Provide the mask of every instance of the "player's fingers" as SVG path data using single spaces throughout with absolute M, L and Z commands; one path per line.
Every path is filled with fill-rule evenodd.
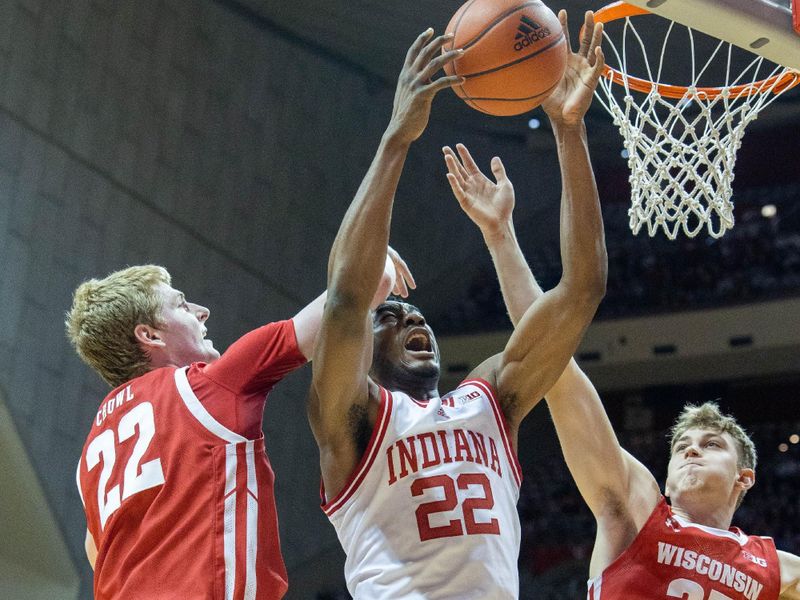
M 447 173 L 446 176 L 450 185 L 452 191 L 462 209 L 466 209 L 465 204 L 466 199 L 466 195 L 461 187 L 458 182 L 455 176 L 451 173 Z
M 508 179 L 505 169 L 504 165 L 499 157 L 496 156 L 491 159 L 491 168 L 496 180 L 497 184 L 505 183 Z
M 407 296 L 408 292 L 408 288 L 416 289 L 416 284 L 413 276 L 408 266 L 404 260 L 400 259 L 400 263 L 396 264 L 396 269 L 398 273 L 399 277 L 403 282 L 403 286 L 405 287 Z
M 407 265 L 400 255 L 390 246 L 387 249 L 387 254 L 395 270 L 395 284 L 392 292 L 405 298 L 408 294 L 407 283 L 405 283 L 409 280 L 413 281 L 413 278 Z
M 571 52 L 571 46 L 570 35 L 568 25 L 568 18 L 566 10 L 561 9 L 558 14 L 558 18 L 561 24 L 561 25 L 565 39 L 567 49 Z
M 409 48 L 406 55 L 405 66 L 408 66 L 414 63 L 424 45 L 433 34 L 433 28 L 428 28 L 419 35 Z
M 456 49 L 444 53 L 437 56 L 428 62 L 420 71 L 419 78 L 422 81 L 427 81 L 432 79 L 433 75 L 443 68 L 447 64 L 452 62 L 464 53 L 462 49 Z
M 451 156 L 446 154 L 444 158 L 449 173 L 453 175 L 458 181 L 459 185 L 463 186 L 464 181 L 456 162 Z
M 579 54 L 584 57 L 588 56 L 593 37 L 594 29 L 594 19 L 592 11 L 586 11 L 584 23 L 581 33 L 581 39 L 580 43 Z
M 461 85 L 466 81 L 464 77 L 453 75 L 439 78 L 424 86 L 423 90 L 433 95 L 434 95 L 443 89 L 453 87 L 457 85 Z
M 469 176 L 460 161 L 456 156 L 454 152 L 451 148 L 446 146 L 443 150 L 445 154 L 445 160 L 450 171 L 459 178 L 461 184 Z
M 408 290 L 406 285 L 401 276 L 398 273 L 393 291 L 394 294 L 403 298 L 406 298 L 408 295 Z
M 465 145 L 458 143 L 457 148 L 458 152 L 463 162 L 465 168 L 468 173 L 473 174 L 480 173 L 480 170 L 477 165 L 473 158 L 468 150 Z
M 443 54 L 441 50 L 445 44 L 452 43 L 453 37 L 453 33 L 448 33 L 434 38 L 428 41 L 424 47 L 420 51 L 415 61 L 415 66 L 418 71 L 422 71 L 430 63 L 437 58 L 441 58 L 441 56 L 458 51 L 451 49 Z
M 593 84 L 596 84 L 603 72 L 605 63 L 603 50 L 599 46 L 594 49 L 594 62 L 592 76 L 592 80 Z
M 596 54 L 595 50 L 601 46 L 604 27 L 602 23 L 595 23 L 593 33 L 587 57 L 589 60 L 591 66 L 595 66 Z

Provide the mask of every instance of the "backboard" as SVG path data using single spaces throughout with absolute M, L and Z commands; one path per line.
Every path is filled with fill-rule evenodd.
M 777 64 L 800 70 L 800 35 L 794 28 L 800 26 L 800 0 L 625 0 L 630 4 L 728 42 L 757 54 Z

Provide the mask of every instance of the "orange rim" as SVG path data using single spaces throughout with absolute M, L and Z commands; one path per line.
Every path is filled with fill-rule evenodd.
M 693 95 L 702 98 L 715 98 L 723 94 L 727 90 L 732 98 L 754 95 L 771 91 L 776 94 L 800 84 L 800 72 L 788 69 L 781 73 L 760 81 L 728 87 L 697 87 Z M 654 87 L 661 96 L 676 99 L 685 98 L 690 90 L 687 86 L 667 84 L 657 84 L 648 80 L 624 74 L 620 71 L 605 64 L 603 71 L 603 76 L 624 87 L 626 86 L 642 93 L 649 93 Z M 648 10 L 619 1 L 608 5 L 594 13 L 595 22 L 607 23 L 628 17 L 651 14 Z

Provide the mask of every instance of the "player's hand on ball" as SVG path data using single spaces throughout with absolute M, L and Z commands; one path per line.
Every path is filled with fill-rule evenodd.
M 453 192 L 461 207 L 469 217 L 480 229 L 487 240 L 503 231 L 503 226 L 511 221 L 515 201 L 514 188 L 507 176 L 500 157 L 494 157 L 491 162 L 491 168 L 495 181 L 491 180 L 481 172 L 468 150 L 463 144 L 457 144 L 458 155 L 449 147 L 443 148 L 446 164 L 448 169 L 447 178 Z
M 571 48 L 566 11 L 561 10 L 558 15 L 570 49 L 565 73 L 557 87 L 542 105 L 551 121 L 572 125 L 580 123 L 591 103 L 594 91 L 604 66 L 604 58 L 600 45 L 602 39 L 603 23 L 595 23 L 592 11 L 586 11 L 584 26 L 582 32 L 580 46 L 577 52 L 573 52 Z
M 388 132 L 401 142 L 410 143 L 417 139 L 427 126 L 433 97 L 441 90 L 464 82 L 463 78 L 455 75 L 432 79 L 435 74 L 446 64 L 452 61 L 462 53 L 460 49 L 441 53 L 442 46 L 452 40 L 452 35 L 445 35 L 432 38 L 434 30 L 428 29 L 419 36 L 408 50 L 404 65 L 399 77 L 395 96 L 391 121 Z
M 387 249 L 387 258 L 393 263 L 395 270 L 395 281 L 392 293 L 403 298 L 407 298 L 409 294 L 409 289 L 416 289 L 416 284 L 412 274 L 407 264 L 399 254 L 390 245 Z

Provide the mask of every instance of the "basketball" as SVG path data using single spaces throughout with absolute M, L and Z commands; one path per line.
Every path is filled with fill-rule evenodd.
M 454 14 L 445 31 L 454 35 L 453 43 L 446 46 L 442 51 L 463 48 L 464 54 L 444 67 L 446 75 L 459 75 L 467 79 L 463 85 L 452 87 L 457 95 L 473 108 L 485 113 L 498 116 L 510 116 L 527 112 L 542 103 L 558 84 L 565 70 L 568 50 L 563 30 L 557 16 L 539 0 L 469 0 Z

